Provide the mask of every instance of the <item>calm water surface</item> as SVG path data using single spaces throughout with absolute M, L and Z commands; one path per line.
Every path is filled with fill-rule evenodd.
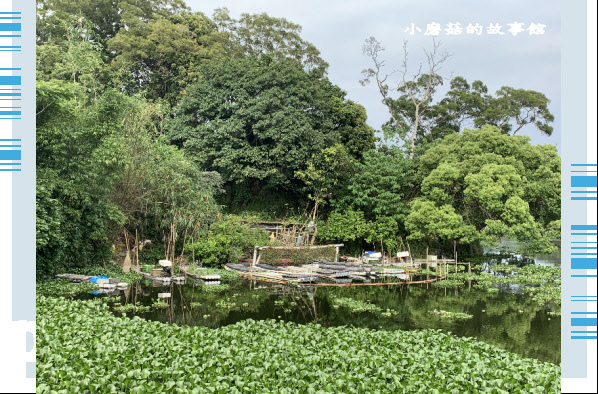
M 277 319 L 299 323 L 316 323 L 326 326 L 349 326 L 387 330 L 441 329 L 459 336 L 472 337 L 524 356 L 560 364 L 560 317 L 550 316 L 547 309 L 539 306 L 526 295 L 521 293 L 521 287 L 505 285 L 496 293 L 491 294 L 483 290 L 474 289 L 469 282 L 462 288 L 434 288 L 426 284 L 395 286 L 332 287 L 309 287 L 299 288 L 238 279 L 225 288 L 211 287 L 192 280 L 182 285 L 172 284 L 164 287 L 155 282 L 143 281 L 118 294 L 122 303 L 138 303 L 151 306 L 158 298 L 160 293 L 170 293 L 170 298 L 164 298 L 169 308 L 157 309 L 144 313 L 126 313 L 131 317 L 136 315 L 146 319 L 181 325 L 216 327 L 228 325 L 247 319 Z M 379 312 L 354 312 L 343 306 L 334 308 L 332 302 L 334 297 L 345 297 L 373 304 L 385 310 L 390 309 L 399 313 L 386 317 Z M 466 320 L 446 320 L 429 313 L 434 310 L 469 313 L 473 318 Z M 113 312 L 119 317 L 123 313 Z

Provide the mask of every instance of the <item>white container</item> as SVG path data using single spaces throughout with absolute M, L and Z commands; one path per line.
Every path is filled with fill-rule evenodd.
M 370 258 L 380 258 L 382 257 L 382 253 L 380 252 L 375 252 L 377 253 L 373 253 L 368 256 Z
M 214 274 L 210 275 L 202 275 L 201 274 L 200 279 L 205 280 L 219 280 L 221 279 L 220 275 Z
M 397 257 L 400 258 L 409 257 L 409 252 L 407 251 L 403 251 L 401 252 L 397 252 Z
M 163 267 L 170 267 L 172 266 L 172 262 L 168 260 L 159 260 L 158 264 Z
M 158 293 L 158 298 L 169 298 L 171 297 L 171 293 Z

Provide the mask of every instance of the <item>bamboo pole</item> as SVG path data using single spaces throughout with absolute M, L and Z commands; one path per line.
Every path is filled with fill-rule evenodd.
M 135 236 L 136 242 L 136 249 L 135 247 L 136 255 L 136 267 L 139 272 L 139 253 L 139 248 L 138 233 L 137 229 L 135 230 L 136 234 Z
M 429 247 L 426 247 L 426 269 L 429 270 L 429 261 L 428 263 L 429 256 L 428 258 L 429 254 Z
M 345 245 L 343 244 L 332 244 L 330 245 L 319 245 L 306 247 L 304 246 L 255 246 L 258 250 L 271 249 L 302 249 L 300 248 L 315 249 L 331 247 L 341 247 Z
M 457 240 L 454 240 L 454 257 L 455 273 L 457 273 Z

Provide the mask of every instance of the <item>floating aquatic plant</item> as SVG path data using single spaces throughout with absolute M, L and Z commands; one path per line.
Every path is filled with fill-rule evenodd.
M 439 330 L 383 331 L 343 327 L 325 327 L 315 324 L 298 325 L 293 323 L 271 320 L 260 321 L 248 320 L 216 329 L 201 327 L 183 327 L 135 318 L 122 318 L 112 315 L 107 306 L 86 301 L 77 301 L 39 296 L 37 300 L 37 353 L 36 372 L 38 393 L 63 392 L 88 392 L 99 393 L 122 392 L 187 392 L 191 393 L 212 392 L 371 392 L 374 387 L 379 393 L 426 392 L 527 392 L 560 393 L 560 366 L 520 356 L 470 338 L 459 338 Z

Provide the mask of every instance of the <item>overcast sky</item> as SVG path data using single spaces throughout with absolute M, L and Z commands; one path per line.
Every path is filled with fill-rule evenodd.
M 369 125 L 377 129 L 390 118 L 387 111 L 380 101 L 380 96 L 373 84 L 363 88 L 358 82 L 361 77 L 361 70 L 370 66 L 367 58 L 362 55 L 362 47 L 366 38 L 373 36 L 385 47 L 384 57 L 389 70 L 400 67 L 402 60 L 402 48 L 404 40 L 408 40 L 411 69 L 415 69 L 422 60 L 423 50 L 432 48 L 432 37 L 424 35 L 428 24 L 437 23 L 444 29 L 450 23 L 460 23 L 464 29 L 461 35 L 447 35 L 444 30 L 437 37 L 442 43 L 442 47 L 452 54 L 440 73 L 445 77 L 462 76 L 470 82 L 481 79 L 493 94 L 502 86 L 535 90 L 543 93 L 552 101 L 548 108 L 555 115 L 554 132 L 551 137 L 542 136 L 534 126 L 527 126 L 518 133 L 531 136 L 533 143 L 551 143 L 560 148 L 560 49 L 561 45 L 560 26 L 560 0 L 528 0 L 524 1 L 502 0 L 446 0 L 305 0 L 299 1 L 277 0 L 186 0 L 193 11 L 200 11 L 210 16 L 215 8 L 227 7 L 235 19 L 242 13 L 265 13 L 274 17 L 283 17 L 303 27 L 302 37 L 316 46 L 321 52 L 321 57 L 330 64 L 329 79 L 348 93 L 346 97 L 366 107 Z M 525 30 L 533 23 L 546 25 L 544 34 L 530 35 L 527 30 L 514 36 L 507 31 L 514 22 L 522 23 Z M 482 35 L 466 34 L 465 27 L 477 23 L 484 27 Z M 489 24 L 501 24 L 504 35 L 489 35 L 487 29 Z M 412 35 L 405 29 L 420 28 Z

